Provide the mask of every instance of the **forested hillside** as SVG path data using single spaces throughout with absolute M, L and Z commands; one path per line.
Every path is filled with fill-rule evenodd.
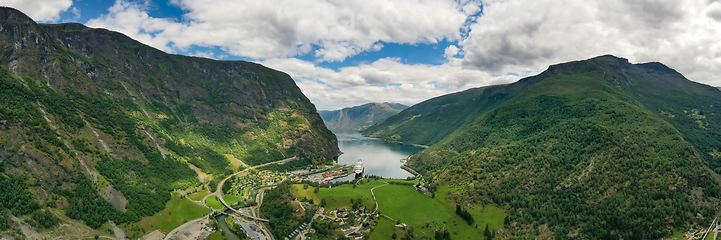
M 315 164 L 331 162 L 339 153 L 335 136 L 326 128 L 314 107 L 287 74 L 253 63 L 238 61 L 223 61 L 167 54 L 116 32 L 89 28 L 79 24 L 39 25 L 18 10 L 2 7 L 0 11 L 0 50 L 2 54 L 0 70 L 0 166 L 0 179 L 23 179 L 27 185 L 16 185 L 25 189 L 40 206 L 30 205 L 21 209 L 0 201 L 0 229 L 7 220 L 4 208 L 11 209 L 13 214 L 26 214 L 38 208 L 58 208 L 71 218 L 83 220 L 88 226 L 96 228 L 113 219 L 116 223 L 133 222 L 163 209 L 173 190 L 189 188 L 236 171 L 244 164 L 255 165 L 296 156 Z
M 345 131 L 361 131 L 376 123 L 396 114 L 409 107 L 396 103 L 385 103 L 370 103 L 352 107 L 345 108 L 338 110 L 322 110 L 318 112 L 324 120 L 329 129 L 336 131 L 338 130 Z
M 432 180 L 432 185 L 442 185 L 452 189 L 449 200 L 465 204 L 482 204 L 493 203 L 510 208 L 511 218 L 506 228 L 514 235 L 554 237 L 558 239 L 574 238 L 591 239 L 658 239 L 692 227 L 706 227 L 718 212 L 720 192 L 717 175 L 705 165 L 714 166 L 720 123 L 717 117 L 721 112 L 721 93 L 714 88 L 689 81 L 675 71 L 658 63 L 630 64 L 627 60 L 610 56 L 603 56 L 588 60 L 555 65 L 538 75 L 507 86 L 491 88 L 496 90 L 514 88 L 522 90 L 506 101 L 488 106 L 471 106 L 484 109 L 436 144 L 412 157 L 408 164 Z M 708 146 L 693 142 L 694 137 Z M 418 111 L 419 115 L 436 113 L 441 110 L 429 113 Z M 475 99 L 489 97 L 482 94 Z M 438 104 L 437 109 L 448 110 Z
M 515 84 L 474 88 L 460 92 L 433 98 L 417 104 L 370 127 L 363 131 L 364 136 L 381 138 L 388 141 L 396 141 L 414 144 L 427 145 L 433 145 L 463 126 L 470 123 L 481 114 L 491 108 L 506 101 L 536 83 L 539 78 L 531 77 L 519 81 Z

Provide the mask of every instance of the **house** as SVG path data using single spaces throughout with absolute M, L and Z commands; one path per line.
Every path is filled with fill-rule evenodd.
M 423 194 L 426 194 L 427 193 L 427 189 L 426 188 L 422 186 L 418 186 L 417 188 L 416 186 L 416 190 Z
M 370 231 L 370 227 L 364 227 L 364 229 L 363 227 L 361 231 L 366 232 Z

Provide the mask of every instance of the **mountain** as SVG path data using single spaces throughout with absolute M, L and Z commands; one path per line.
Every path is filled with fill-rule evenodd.
M 239 61 L 222 61 L 168 54 L 113 31 L 89 28 L 79 24 L 38 24 L 21 12 L 3 6 L 0 10 L 0 114 L 0 180 L 15 181 L 22 179 L 17 191 L 31 194 L 27 211 L 12 207 L 14 200 L 0 196 L 0 213 L 8 207 L 16 217 L 45 206 L 63 210 L 68 217 L 83 220 L 88 226 L 96 228 L 110 220 L 118 224 L 136 221 L 163 209 L 173 190 L 192 188 L 212 178 L 211 185 L 216 184 L 219 177 L 238 170 L 242 163 L 253 165 L 294 157 L 308 165 L 330 163 L 339 152 L 335 135 L 326 128 L 315 108 L 287 74 L 254 63 Z M 0 214 L 0 231 L 7 220 L 7 215 Z
M 398 103 L 386 103 L 370 103 L 338 110 L 321 110 L 319 113 L 330 130 L 341 130 L 360 131 L 376 123 L 396 114 L 409 107 Z
M 553 65 L 539 75 L 523 79 L 513 84 L 475 89 L 439 97 L 418 104 L 366 130 L 366 134 L 411 143 L 433 145 L 413 156 L 407 164 L 430 180 L 431 189 L 441 186 L 452 191 L 444 195 L 449 201 L 464 205 L 491 203 L 507 207 L 510 214 L 506 234 L 545 238 L 618 239 L 659 239 L 692 227 L 707 226 L 720 207 L 719 164 L 721 142 L 721 93 L 716 88 L 690 81 L 674 70 L 659 63 L 631 64 L 625 59 L 607 55 L 586 60 Z M 434 131 L 443 137 L 430 137 L 419 129 Z

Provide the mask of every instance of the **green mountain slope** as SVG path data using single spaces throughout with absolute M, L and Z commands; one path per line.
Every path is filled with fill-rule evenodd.
M 538 76 L 524 79 L 514 84 L 484 87 L 471 89 L 430 99 L 415 105 L 370 127 L 363 131 L 363 135 L 371 137 L 381 138 L 390 141 L 396 141 L 424 145 L 433 145 L 463 126 L 469 124 L 480 114 L 510 99 L 534 84 L 542 77 Z
M 112 219 L 117 223 L 132 222 L 163 209 L 173 189 L 184 189 L 238 170 L 240 162 L 255 165 L 296 156 L 307 164 L 329 163 L 339 152 L 335 136 L 326 128 L 314 107 L 287 74 L 253 63 L 238 61 L 222 61 L 168 54 L 140 43 L 119 33 L 101 29 L 92 29 L 79 24 L 39 25 L 18 10 L 2 7 L 0 11 L 0 92 L 0 160 L 4 169 L 0 173 L 28 180 L 29 190 L 43 206 L 56 206 L 64 210 L 67 216 L 85 221 L 87 225 L 96 228 Z
M 398 113 L 408 107 L 404 105 L 396 103 L 369 103 L 363 105 L 340 109 L 341 110 L 322 110 L 318 112 L 324 120 L 329 129 L 336 130 L 358 131 L 363 130 L 374 124 Z
M 721 99 L 721 93 L 710 87 L 688 81 L 673 70 L 659 64 L 630 64 L 626 60 L 607 55 L 589 60 L 555 65 L 532 79 L 536 84 L 528 85 L 529 78 L 504 87 L 523 89 L 513 97 L 491 107 L 466 105 L 486 109 L 431 147 L 413 156 L 408 165 L 432 179 L 432 185 L 441 185 L 454 190 L 448 200 L 463 204 L 494 203 L 509 208 L 512 223 L 506 226 L 512 235 L 592 239 L 657 239 L 669 236 L 673 231 L 708 225 L 719 205 L 720 189 L 713 179 L 719 177 L 705 166 L 706 154 L 698 150 L 692 141 L 686 141 L 685 133 L 697 130 L 684 130 L 687 119 L 678 124 L 665 121 L 669 111 L 682 111 L 694 103 L 672 103 L 687 98 L 678 95 L 704 93 L 707 101 Z M 698 106 L 688 110 L 690 116 L 682 115 L 695 121 L 701 115 L 717 116 L 721 106 L 706 102 L 706 107 Z M 709 135 L 697 137 L 701 139 L 715 134 L 713 117 L 707 117 L 708 124 L 702 123 Z M 667 89 L 667 95 L 654 95 L 653 88 Z M 652 108 L 650 102 L 665 108 L 664 113 Z M 652 101 L 652 96 L 669 100 Z

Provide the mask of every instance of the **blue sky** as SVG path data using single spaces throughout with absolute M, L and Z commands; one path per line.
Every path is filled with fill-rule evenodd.
M 644 0 L 640 1 L 606 0 L 573 1 L 569 0 L 282 0 L 267 1 L 245 0 L 120 0 L 0 0 L 0 4 L 17 8 L 39 22 L 48 23 L 78 22 L 91 27 L 105 28 L 123 33 L 141 42 L 170 53 L 206 57 L 221 60 L 240 60 L 257 62 L 290 74 L 303 91 L 319 109 L 333 109 L 373 102 L 396 102 L 411 105 L 433 97 L 474 87 L 508 83 L 545 70 L 548 65 L 609 54 L 627 58 L 632 62 L 659 61 L 677 70 L 692 80 L 716 86 L 721 85 L 721 43 L 721 2 L 689 0 Z

